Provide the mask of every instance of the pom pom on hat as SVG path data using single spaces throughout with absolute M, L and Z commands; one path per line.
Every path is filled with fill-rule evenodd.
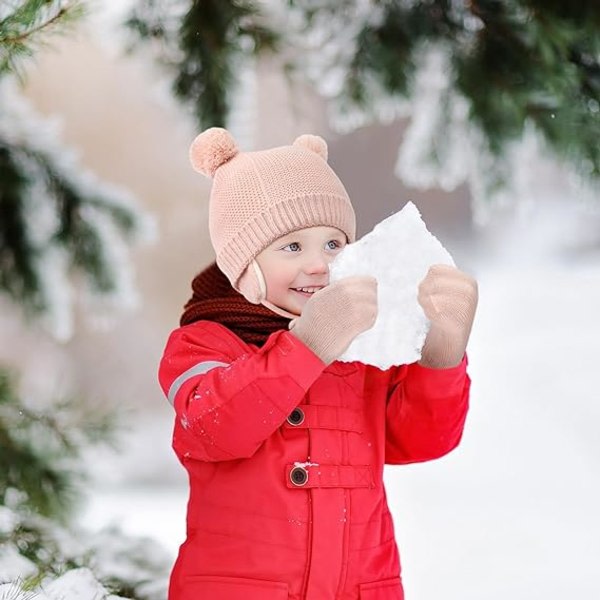
M 203 174 L 208 177 L 212 178 L 219 167 L 230 160 L 238 154 L 239 150 L 235 141 L 232 136 L 226 129 L 215 127 L 206 130 L 197 136 L 191 145 L 189 152 L 189 157 L 194 170 Z
M 293 142 L 293 146 L 300 147 L 313 151 L 326 161 L 328 158 L 328 149 L 326 141 L 320 136 L 309 134 L 305 134 L 300 136 Z

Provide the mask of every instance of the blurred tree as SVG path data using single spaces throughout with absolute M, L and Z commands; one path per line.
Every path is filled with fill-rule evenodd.
M 280 0 L 266 3 L 255 0 L 138 0 L 127 24 L 141 39 L 151 42 L 159 60 L 170 68 L 174 81 L 173 92 L 183 101 L 194 106 L 200 128 L 227 124 L 233 77 L 244 51 L 253 55 L 277 49 L 290 58 L 285 68 L 309 79 L 329 101 L 333 125 L 343 130 L 400 116 L 411 116 L 420 122 L 420 129 L 407 132 L 411 147 L 404 149 L 404 161 L 398 171 L 414 184 L 420 179 L 410 171 L 423 167 L 454 172 L 429 182 L 451 188 L 469 178 L 456 156 L 481 162 L 479 168 L 487 178 L 487 193 L 503 178 L 501 156 L 529 131 L 544 141 L 554 154 L 591 182 L 600 181 L 600 4 L 595 0 L 396 0 Z M 476 146 L 466 158 L 460 145 Z M 480 160 L 481 153 L 491 160 Z
M 97 297 L 123 300 L 130 287 L 126 245 L 142 232 L 146 217 L 127 193 L 100 181 L 79 166 L 72 153 L 59 143 L 56 129 L 37 115 L 19 91 L 18 82 L 24 78 L 23 63 L 53 34 L 63 32 L 83 15 L 83 3 L 54 0 L 16 0 L 0 3 L 0 293 L 24 309 L 24 317 L 45 317 L 56 337 L 68 337 L 72 330 L 70 296 L 78 283 L 83 283 Z M 113 441 L 118 414 L 104 412 L 75 401 L 56 403 L 41 411 L 19 395 L 16 377 L 0 364 L 0 583 L 0 597 L 31 598 L 41 593 L 39 586 L 73 568 L 90 565 L 111 591 L 142 600 L 160 599 L 161 580 L 167 577 L 169 560 L 148 543 L 126 538 L 118 531 L 111 532 L 98 547 L 72 528 L 73 512 L 81 499 L 85 479 L 84 450 L 94 443 Z M 85 599 L 80 590 L 89 589 L 88 598 L 99 597 L 89 583 L 95 579 L 90 572 L 78 569 L 59 591 L 64 600 Z M 75 577 L 82 583 L 73 585 Z
M 28 57 L 53 34 L 61 33 L 84 13 L 82 3 L 54 0 L 21 0 L 0 5 L 0 292 L 22 307 L 26 316 L 46 316 L 53 334 L 67 338 L 72 332 L 71 313 L 72 279 L 77 273 L 92 296 L 127 302 L 130 288 L 126 243 L 141 232 L 145 216 L 137 209 L 127 193 L 97 180 L 77 163 L 73 153 L 58 142 L 55 128 L 36 114 L 18 90 L 17 79 L 23 79 L 23 59 Z
M 56 2 L 45 0 L 23 0 L 4 4 L 0 9 L 0 75 L 10 72 L 16 72 L 20 70 L 20 58 L 32 56 L 35 48 L 45 40 L 40 34 L 46 35 L 63 30 L 78 19 L 82 14 L 82 5 L 78 3 Z
M 192 105 L 199 124 L 203 126 L 224 126 L 230 107 L 230 96 L 240 58 L 249 55 L 257 55 L 266 50 L 278 49 L 279 34 L 267 26 L 258 2 L 251 0 L 207 0 L 197 1 L 141 0 L 125 24 L 142 39 L 154 43 L 156 59 L 174 75 L 173 90 L 176 96 Z
M 0 505 L 33 512 L 66 524 L 73 513 L 79 499 L 77 482 L 82 482 L 84 475 L 78 462 L 83 450 L 91 444 L 113 441 L 116 428 L 116 418 L 114 414 L 85 408 L 83 403 L 74 401 L 57 403 L 44 410 L 37 410 L 30 407 L 17 395 L 15 378 L 4 369 L 0 369 Z
M 41 410 L 31 408 L 26 399 L 18 397 L 15 376 L 0 367 L 0 574 L 0 598 L 5 598 L 1 583 L 13 579 L 10 597 L 19 600 L 37 597 L 41 585 L 60 584 L 55 579 L 71 570 L 87 567 L 94 571 L 84 576 L 78 571 L 72 571 L 72 577 L 81 580 L 79 585 L 66 585 L 60 596 L 66 600 L 89 600 L 100 597 L 87 580 L 98 577 L 109 590 L 124 597 L 142 600 L 163 600 L 170 562 L 166 552 L 151 540 L 128 537 L 114 527 L 90 537 L 72 526 L 74 511 L 82 497 L 81 490 L 87 478 L 83 465 L 84 452 L 92 444 L 114 442 L 118 416 L 98 409 L 93 410 L 76 401 L 60 402 Z M 84 589 L 90 589 L 89 595 L 80 595 Z M 16 570 L 19 577 L 9 575 Z

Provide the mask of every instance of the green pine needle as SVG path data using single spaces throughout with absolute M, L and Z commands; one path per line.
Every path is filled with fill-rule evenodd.
M 350 57 L 341 97 L 335 99 L 340 107 L 370 109 L 374 99 L 373 81 L 391 98 L 412 97 L 416 62 L 423 47 L 433 44 L 443 45 L 451 55 L 452 90 L 464 96 L 471 106 L 470 121 L 482 132 L 490 151 L 500 160 L 509 143 L 518 139 L 533 124 L 552 150 L 586 176 L 597 179 L 600 175 L 599 139 L 600 117 L 600 4 L 595 0 L 471 0 L 467 2 L 429 0 L 421 2 L 373 1 L 375 20 L 366 18 L 358 30 L 354 55 Z M 243 24 L 260 16 L 259 2 L 191 1 L 177 28 L 169 18 L 169 0 L 139 0 L 128 26 L 143 40 L 161 41 L 163 63 L 174 73 L 174 94 L 194 110 L 200 128 L 227 124 L 231 95 L 235 82 L 236 62 L 246 37 L 254 38 L 256 52 L 273 47 L 286 50 L 287 32 L 274 30 L 266 21 L 253 30 Z M 335 37 L 335 26 L 345 27 L 353 14 L 359 15 L 357 0 L 289 0 L 281 3 L 303 16 L 304 28 L 299 33 L 311 34 L 312 28 L 328 23 Z M 298 61 L 311 61 L 319 57 L 301 52 Z M 287 72 L 301 72 L 288 63 Z
M 68 2 L 57 0 L 23 0 L 15 3 L 15 7 L 0 22 L 0 76 L 10 71 L 20 76 L 21 72 L 20 65 L 23 59 L 32 56 L 41 45 L 46 43 L 49 36 L 63 33 L 86 13 L 82 2 Z
M 32 410 L 17 396 L 15 378 L 6 371 L 0 368 L 0 505 L 5 503 L 11 490 L 17 490 L 20 494 L 22 505 L 38 514 L 66 522 L 80 500 L 80 487 L 84 479 L 78 463 L 83 450 L 91 444 L 104 443 L 114 444 L 118 414 L 88 409 L 82 402 L 62 401 L 43 411 Z

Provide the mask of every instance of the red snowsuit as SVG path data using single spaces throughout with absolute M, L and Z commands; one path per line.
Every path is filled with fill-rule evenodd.
M 470 381 L 466 371 L 466 356 L 458 367 L 438 371 L 413 364 L 382 370 L 358 362 L 325 364 L 289 331 L 276 331 L 261 348 L 247 344 L 221 324 L 199 320 L 171 333 L 159 370 L 160 384 L 177 411 L 172 446 L 189 475 L 190 491 L 187 518 L 187 538 L 180 551 L 171 576 L 169 600 L 395 600 L 403 599 L 398 552 L 382 479 L 384 464 L 403 464 L 439 458 L 459 444 L 467 411 Z

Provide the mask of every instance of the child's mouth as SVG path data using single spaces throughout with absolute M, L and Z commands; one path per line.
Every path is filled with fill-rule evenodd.
M 305 297 L 309 297 L 324 287 L 325 286 L 312 286 L 308 287 L 294 288 L 289 288 L 293 291 Z

